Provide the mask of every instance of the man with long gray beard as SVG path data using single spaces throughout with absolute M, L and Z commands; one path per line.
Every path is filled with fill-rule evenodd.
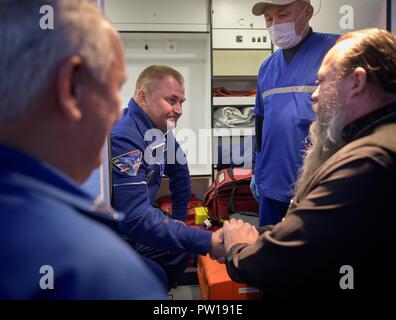
M 229 275 L 235 281 L 244 282 L 263 289 L 266 297 L 284 297 L 289 295 L 309 293 L 316 294 L 318 289 L 352 289 L 394 287 L 396 264 L 389 260 L 389 254 L 394 251 L 395 241 L 393 230 L 395 224 L 394 185 L 396 178 L 396 37 L 388 31 L 377 29 L 368 29 L 350 33 L 341 37 L 326 56 L 318 73 L 318 88 L 312 96 L 317 117 L 310 129 L 311 145 L 307 152 L 301 174 L 296 187 L 296 194 L 284 220 L 275 226 L 258 231 L 253 227 L 241 221 L 232 220 L 223 224 L 224 244 L 227 255 L 226 264 Z

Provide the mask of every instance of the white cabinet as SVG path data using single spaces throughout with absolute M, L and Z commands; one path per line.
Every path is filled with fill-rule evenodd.
M 311 21 L 314 31 L 343 34 L 353 30 L 375 27 L 386 28 L 386 10 L 387 0 L 382 0 L 310 0 L 315 10 L 315 15 Z M 213 0 L 213 29 L 258 29 L 265 28 L 264 16 L 254 16 L 251 11 L 254 4 L 258 2 L 257 0 Z M 395 11 L 396 1 L 392 0 L 392 5 L 393 17 L 392 21 L 393 25 L 393 32 L 395 32 L 396 26 L 396 22 Z M 352 29 L 348 28 L 353 25 Z
M 258 29 L 265 28 L 265 21 L 263 16 L 254 16 L 252 13 L 252 9 L 253 5 L 259 1 L 255 0 L 213 0 L 212 10 L 213 18 L 213 23 L 212 28 L 217 29 Z
M 212 31 L 213 39 L 213 49 L 219 49 L 223 48 L 230 49 L 271 49 L 272 46 L 268 30 L 252 30 L 230 29 L 215 29 Z
M 213 177 L 216 170 L 230 164 L 234 165 L 241 164 L 247 167 L 252 167 L 252 157 L 253 141 L 252 137 L 255 133 L 252 109 L 255 103 L 255 93 L 258 71 L 261 64 L 272 52 L 272 46 L 268 30 L 265 29 L 264 16 L 258 17 L 254 16 L 251 11 L 257 0 L 213 0 L 212 5 L 212 120 L 213 134 L 212 138 L 213 152 Z
M 208 11 L 208 0 L 147 0 L 143 1 L 139 0 L 106 0 L 104 6 L 106 15 L 119 31 L 148 31 L 171 32 L 208 32 L 209 28 Z

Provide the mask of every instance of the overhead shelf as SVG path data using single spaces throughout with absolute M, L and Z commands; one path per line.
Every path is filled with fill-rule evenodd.
M 213 105 L 216 106 L 246 106 L 255 105 L 255 101 L 256 97 L 254 96 L 250 96 L 248 97 L 213 97 Z

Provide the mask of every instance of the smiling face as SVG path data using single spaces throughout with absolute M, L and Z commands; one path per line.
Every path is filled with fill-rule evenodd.
M 182 114 L 182 105 L 185 100 L 185 91 L 184 86 L 180 83 L 171 75 L 166 75 L 161 79 L 157 79 L 153 80 L 152 86 L 150 89 L 146 88 L 140 90 L 137 95 L 138 103 L 142 109 L 150 119 L 155 127 L 165 133 L 169 129 L 175 128 L 178 120 Z

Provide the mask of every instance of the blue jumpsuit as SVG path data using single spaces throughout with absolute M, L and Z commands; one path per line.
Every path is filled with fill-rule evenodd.
M 187 207 L 190 196 L 190 178 L 187 164 L 169 160 L 174 159 L 181 149 L 170 131 L 165 137 L 159 130 L 154 129 L 152 122 L 132 98 L 119 121 L 113 128 L 111 134 L 111 144 L 113 168 L 112 172 L 113 194 L 113 204 L 116 209 L 125 213 L 126 217 L 121 230 L 124 235 L 131 240 L 133 247 L 142 255 L 155 261 L 163 267 L 167 275 L 169 289 L 173 286 L 183 272 L 190 257 L 190 253 L 206 254 L 209 250 L 211 243 L 211 235 L 210 231 L 190 228 L 179 222 L 171 219 L 153 205 L 164 174 L 169 176 L 172 205 L 172 217 L 181 220 L 185 220 L 187 216 Z M 150 133 L 154 133 L 153 137 L 150 137 Z
M 11 148 L 0 145 L 0 299 L 166 299 L 166 291 L 163 285 L 136 253 L 110 229 L 94 220 L 117 224 L 114 220 L 117 216 L 116 211 L 94 202 L 92 198 L 84 193 L 72 180 L 50 166 Z M 42 285 L 53 283 L 53 290 Z M 46 267 L 40 271 L 43 266 L 51 266 L 52 272 Z
M 259 222 L 260 226 L 278 223 L 282 218 L 293 195 L 293 188 L 296 181 L 299 168 L 301 167 L 306 146 L 305 141 L 308 135 L 310 125 L 314 118 L 311 96 L 316 88 L 317 73 L 325 55 L 334 44 L 338 36 L 328 34 L 312 33 L 305 41 L 289 64 L 286 59 L 283 50 L 278 50 L 262 63 L 259 71 L 256 101 L 254 111 L 256 115 L 256 135 L 257 149 L 254 173 L 257 186 L 259 191 L 260 203 Z

